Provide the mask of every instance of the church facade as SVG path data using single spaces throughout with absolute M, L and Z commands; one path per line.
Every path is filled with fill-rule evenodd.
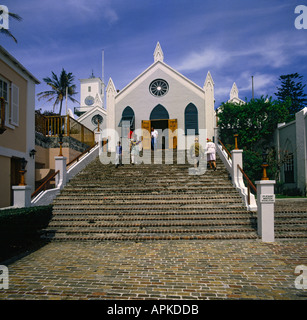
M 214 139 L 214 128 L 216 124 L 214 105 L 214 82 L 209 71 L 207 75 L 202 88 L 165 63 L 164 56 L 161 46 L 158 42 L 154 54 L 154 63 L 119 92 L 116 87 L 111 77 L 106 88 L 106 102 L 107 116 L 106 127 L 103 133 L 104 138 L 108 140 L 108 149 L 114 152 L 117 142 L 121 141 L 134 132 L 139 140 L 142 140 L 144 149 L 150 149 L 150 132 L 152 127 L 158 131 L 158 148 L 165 149 L 176 149 L 181 150 L 188 149 L 190 144 L 194 142 L 195 135 L 199 137 L 201 143 L 205 144 L 207 138 Z

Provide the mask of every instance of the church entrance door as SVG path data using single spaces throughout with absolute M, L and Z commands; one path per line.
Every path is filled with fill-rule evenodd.
M 143 142 L 143 148 L 147 150 L 151 148 L 151 136 L 150 132 L 152 127 L 159 132 L 158 139 L 157 143 L 158 149 L 171 149 L 169 148 L 177 149 L 177 131 L 176 133 L 177 125 L 177 119 L 161 119 L 157 120 L 142 120 Z

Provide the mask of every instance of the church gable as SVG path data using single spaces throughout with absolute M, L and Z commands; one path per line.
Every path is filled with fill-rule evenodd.
M 207 74 L 205 84 L 203 88 L 199 86 L 171 67 L 164 62 L 164 55 L 160 44 L 158 43 L 154 52 L 154 63 L 121 90 L 117 91 L 111 79 L 106 89 L 107 106 L 108 114 L 108 128 L 115 128 L 121 138 L 125 133 L 121 125 L 123 120 L 130 121 L 130 129 L 150 128 L 152 126 L 157 129 L 163 130 L 167 128 L 174 132 L 178 129 L 185 130 L 189 136 L 192 129 L 196 134 L 200 134 L 200 130 L 206 129 L 209 137 L 213 137 L 215 120 L 214 117 L 214 83 L 210 73 Z M 172 135 L 164 141 L 162 148 L 167 148 L 171 145 L 176 145 L 180 149 L 185 148 L 184 144 L 177 145 L 177 140 Z M 127 119 L 126 110 L 133 110 Z
M 132 81 L 125 87 L 115 96 L 115 102 L 118 103 L 123 99 L 131 94 L 137 90 L 147 94 L 151 92 L 150 86 L 153 81 L 161 79 L 165 81 L 169 81 L 177 84 L 186 90 L 192 92 L 202 98 L 203 98 L 205 92 L 204 89 L 197 85 L 193 82 L 171 67 L 164 62 L 164 55 L 160 43 L 158 42 L 155 49 L 153 56 L 154 56 L 154 63 L 150 66 L 142 73 Z
M 143 93 L 147 92 L 150 93 L 150 86 L 151 82 L 155 80 L 160 79 L 174 83 L 178 83 L 179 84 L 188 90 L 192 91 L 199 96 L 203 97 L 204 93 L 203 89 L 163 62 L 157 61 L 135 79 L 117 94 L 116 98 L 116 102 L 120 101 L 135 90 L 143 90 Z

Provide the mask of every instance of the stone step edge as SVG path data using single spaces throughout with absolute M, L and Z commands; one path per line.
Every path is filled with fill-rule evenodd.
M 90 217 L 70 217 L 59 215 L 54 215 L 51 221 L 86 221 L 84 222 L 93 221 L 132 221 L 139 220 L 143 221 L 144 220 L 148 221 L 153 220 L 163 220 L 167 221 L 178 220 L 229 220 L 230 218 L 233 220 L 240 220 L 255 219 L 258 217 L 254 216 L 248 216 L 250 215 L 242 216 L 243 215 L 234 216 L 228 217 L 230 216 L 217 216 L 215 217 L 210 215 L 205 217 L 201 216 L 197 217 L 161 217 L 147 217 L 146 215 L 142 216 L 130 217 L 120 217 L 116 216 L 112 217 L 100 217 L 96 218 Z
M 65 206 L 55 205 L 52 210 L 59 210 L 63 211 L 65 210 L 69 211 L 70 210 L 79 211 L 83 211 L 84 213 L 92 211 L 108 211 L 113 210 L 138 211 L 142 211 L 144 212 L 164 210 L 166 209 L 164 207 L 158 208 L 145 208 L 147 207 L 139 208 L 134 208 L 127 206 L 129 207 L 123 208 L 124 207 L 119 208 L 115 208 L 105 207 L 101 208 L 101 206 L 88 208 L 76 208 L 75 205 L 72 209 L 72 206 Z M 173 210 L 179 211 L 195 209 L 199 212 L 200 211 L 211 209 L 214 210 L 221 209 L 225 209 L 221 207 L 217 208 L 216 207 L 212 208 L 208 207 L 204 208 L 203 207 L 197 208 L 193 208 L 179 207 L 177 208 L 170 208 L 169 211 Z M 242 210 L 241 211 L 245 208 L 239 207 L 230 207 L 226 209 L 238 210 Z M 163 211 L 166 212 L 168 211 Z
M 219 228 L 207 229 L 154 229 L 150 230 L 142 229 L 134 229 L 132 230 L 122 229 L 112 230 L 114 229 L 106 230 L 97 230 L 89 229 L 83 230 L 61 229 L 46 229 L 42 231 L 46 234 L 56 234 L 54 233 L 61 234 L 113 234 L 122 233 L 120 234 L 143 233 L 148 233 L 146 234 L 155 233 L 226 233 L 240 233 L 253 232 L 257 233 L 255 229 L 251 227 L 252 228 L 236 228 L 230 229 L 232 228 L 224 229 Z
M 129 205 L 134 206 L 143 206 L 147 204 L 156 206 L 167 205 L 191 205 L 214 204 L 218 204 L 216 205 L 225 204 L 231 204 L 242 203 L 242 199 L 231 199 L 223 200 L 225 199 L 205 200 L 190 200 L 192 201 L 185 200 L 179 201 L 181 200 L 159 201 L 160 200 L 154 201 L 154 199 L 150 200 L 145 200 L 136 202 L 134 199 L 122 201 L 107 200 L 93 201 L 87 200 L 79 200 L 77 204 L 75 200 L 62 200 L 54 201 L 53 204 L 55 206 L 76 205 L 81 206 L 101 206 L 99 205 L 108 206 L 119 206 L 121 207 Z
M 122 216 L 126 215 L 130 216 L 131 215 L 135 215 L 139 216 L 140 215 L 209 215 L 218 214 L 216 215 L 225 214 L 229 215 L 236 214 L 242 214 L 242 215 L 246 214 L 255 215 L 255 212 L 247 211 L 244 207 L 239 210 L 235 210 L 232 208 L 227 208 L 231 211 L 226 211 L 225 209 L 221 209 L 217 210 L 218 209 L 212 208 L 209 212 L 208 208 L 203 208 L 203 210 L 189 210 L 184 212 L 172 211 L 147 212 L 146 213 L 140 212 L 134 213 L 132 209 L 127 212 L 119 211 L 121 212 L 114 211 L 104 212 L 100 212 L 104 209 L 99 210 L 95 209 L 90 209 L 86 211 L 81 209 L 76 211 L 62 210 L 62 208 L 57 209 L 53 208 L 53 214 L 72 215 L 81 215 L 79 214 L 86 215 L 84 214 L 93 215 L 107 215 L 107 216 L 111 215 Z
M 50 222 L 49 227 L 54 228 L 86 228 L 133 228 L 138 227 L 136 228 L 161 227 L 179 227 L 177 226 L 184 227 L 196 227 L 205 226 L 203 227 L 212 226 L 230 226 L 253 225 L 257 222 L 251 222 L 248 218 L 247 220 L 237 221 L 239 220 L 233 221 L 209 221 L 196 223 L 194 222 L 152 222 L 148 222 L 144 221 L 140 223 L 139 222 L 131 223 L 89 223 L 83 224 L 77 222 L 73 224 L 69 224 L 65 223 L 60 224 L 57 222 Z
M 214 235 L 215 234 L 205 235 L 183 235 L 177 236 L 173 235 L 163 236 L 121 236 L 108 236 L 92 237 L 88 236 L 88 237 L 83 236 L 83 237 L 78 236 L 62 237 L 54 237 L 50 238 L 46 237 L 44 238 L 53 241 L 149 241 L 154 240 L 152 241 L 163 240 L 173 241 L 182 240 L 221 240 L 225 239 L 225 240 L 229 239 L 233 240 L 242 239 L 246 240 L 247 239 L 254 240 L 259 238 L 256 234 L 253 233 L 249 234 L 235 234 L 237 235 L 232 234 Z
M 206 200 L 213 200 L 222 198 L 225 199 L 241 199 L 241 195 L 236 195 L 230 196 L 228 192 L 227 194 L 214 194 L 210 195 L 202 194 L 197 195 L 189 196 L 185 194 L 179 196 L 182 199 L 197 200 L 201 199 Z M 77 195 L 75 196 L 79 199 L 90 200 L 113 200 L 118 201 L 126 198 L 120 195 L 111 195 L 102 197 L 98 195 L 94 195 L 90 194 L 92 195 Z M 136 196 L 132 199 L 135 200 L 174 200 L 174 196 L 172 195 L 147 195 L 147 194 L 143 196 L 142 195 Z M 57 200 L 66 201 L 71 199 L 71 196 L 67 195 L 60 194 L 57 198 Z M 237 191 L 236 193 L 233 194 L 237 194 Z

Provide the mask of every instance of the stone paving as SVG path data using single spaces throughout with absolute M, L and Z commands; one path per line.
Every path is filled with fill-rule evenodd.
M 259 240 L 242 240 L 182 241 L 112 242 L 52 242 L 31 253 L 17 259 L 0 263 L 7 265 L 9 272 L 9 289 L 0 289 L 0 299 L 29 300 L 55 299 L 59 300 L 118 299 L 155 300 L 159 299 L 176 300 L 241 299 L 274 300 L 307 300 L 307 290 L 295 288 L 295 268 L 299 265 L 307 265 L 307 240 L 289 240 L 264 243 Z

